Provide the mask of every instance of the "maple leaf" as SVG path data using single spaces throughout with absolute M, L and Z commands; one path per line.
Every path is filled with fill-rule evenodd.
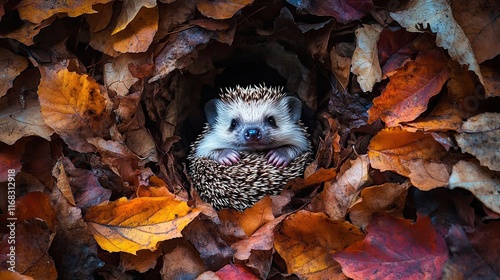
M 348 277 L 356 279 L 435 279 L 440 278 L 442 268 L 448 257 L 445 241 L 440 231 L 431 224 L 430 218 L 420 216 L 415 224 L 408 220 L 398 219 L 391 216 L 382 216 L 373 218 L 367 229 L 368 233 L 364 239 L 345 249 L 334 254 L 333 258 L 341 264 L 342 270 Z

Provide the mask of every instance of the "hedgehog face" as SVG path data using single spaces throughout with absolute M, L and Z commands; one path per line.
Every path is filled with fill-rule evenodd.
M 209 102 L 206 107 L 207 116 L 212 132 L 218 137 L 218 141 L 225 143 L 226 148 L 230 148 L 235 150 L 256 151 L 260 151 L 267 150 L 282 146 L 287 144 L 287 139 L 295 139 L 294 134 L 301 133 L 297 130 L 301 112 L 301 103 L 297 98 L 291 97 L 281 97 L 276 99 L 243 100 L 242 98 L 236 98 L 228 100 L 224 100 L 216 99 Z

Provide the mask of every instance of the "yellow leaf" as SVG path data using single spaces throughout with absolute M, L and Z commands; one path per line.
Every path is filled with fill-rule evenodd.
M 126 29 L 112 36 L 114 40 L 113 45 L 114 50 L 121 53 L 139 53 L 147 51 L 149 49 L 158 28 L 158 23 L 159 15 L 157 6 L 149 9 L 143 7 L 129 24 Z
M 93 207 L 89 209 L 84 218 L 99 245 L 105 250 L 112 252 L 124 252 L 135 254 L 139 250 L 145 249 L 156 250 L 158 242 L 182 236 L 181 231 L 187 225 L 199 214 L 200 210 L 190 208 L 186 202 L 177 200 L 172 197 L 143 197 L 130 200 L 123 198 L 110 203 Z
M 72 149 L 81 152 L 90 152 L 96 150 L 91 144 L 87 143 L 86 138 L 99 136 L 106 137 L 111 123 L 110 115 L 106 107 L 106 100 L 102 94 L 99 86 L 94 79 L 87 75 L 74 73 L 64 69 L 57 72 L 48 68 L 40 67 L 41 75 L 41 79 L 38 92 L 42 115 L 45 123 L 53 129 L 68 145 Z
M 49 18 L 55 14 L 60 13 L 67 13 L 71 17 L 76 17 L 84 14 L 95 13 L 91 6 L 100 3 L 106 3 L 112 0 L 57 0 L 48 1 L 28 0 L 23 0 L 18 9 L 20 18 L 33 23 L 39 23 L 43 20 Z
M 152 8 L 156 6 L 156 0 L 145 0 L 141 1 L 131 0 L 124 0 L 123 3 L 121 12 L 116 26 L 111 35 L 113 35 L 125 29 L 127 26 L 135 17 L 139 12 L 142 7 L 148 8 Z
M 334 253 L 348 247 L 352 244 L 363 239 L 364 235 L 360 230 L 351 224 L 345 221 L 331 221 L 324 213 L 315 213 L 304 211 L 300 211 L 286 218 L 283 222 L 281 228 L 275 235 L 275 240 L 274 245 L 277 251 L 285 261 L 287 265 L 288 274 L 295 273 L 302 279 L 346 279 L 345 275 L 342 273 L 340 265 L 331 257 Z

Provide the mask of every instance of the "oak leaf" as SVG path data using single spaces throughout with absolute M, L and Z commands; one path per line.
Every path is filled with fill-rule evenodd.
M 125 252 L 133 254 L 142 249 L 156 250 L 158 242 L 182 236 L 181 230 L 195 218 L 200 212 L 196 209 L 192 209 L 188 207 L 186 202 L 177 200 L 171 197 L 142 197 L 129 200 L 124 198 L 105 204 L 93 207 L 88 210 L 84 218 L 88 225 L 90 230 L 101 248 L 110 252 Z
M 345 23 L 359 19 L 372 10 L 374 6 L 371 0 L 341 0 L 319 1 L 305 0 L 307 1 L 291 0 L 286 1 L 299 9 L 297 10 L 305 11 L 311 14 L 319 16 L 330 16 L 334 18 L 341 23 Z
M 103 137 L 109 134 L 108 130 L 111 125 L 111 121 L 105 98 L 101 93 L 101 89 L 94 79 L 85 74 L 81 75 L 64 69 L 57 72 L 45 67 L 40 67 L 42 77 L 39 85 L 38 92 L 42 115 L 46 124 L 50 126 L 68 145 L 72 149 L 81 152 L 88 152 L 95 151 L 94 147 L 85 140 L 89 137 L 99 136 Z
M 372 91 L 374 84 L 382 80 L 382 72 L 378 58 L 378 54 L 377 43 L 383 28 L 379 25 L 369 25 L 365 24 L 362 28 L 358 28 L 355 32 L 356 38 L 356 48 L 353 54 L 351 72 L 357 76 L 357 80 L 363 92 Z
M 374 217 L 367 228 L 368 233 L 365 239 L 335 254 L 332 258 L 341 264 L 342 270 L 348 277 L 356 279 L 438 279 L 441 275 L 441 269 L 448 258 L 447 249 L 442 233 L 432 225 L 430 218 L 419 216 L 415 224 L 411 220 L 399 219 L 387 215 L 379 217 Z
M 445 186 L 448 180 L 448 169 L 446 165 L 438 162 L 447 153 L 440 144 L 434 140 L 432 136 L 420 131 L 414 132 L 410 132 L 396 128 L 389 128 L 381 131 L 373 137 L 368 147 L 368 155 L 372 167 L 384 171 L 393 171 L 401 175 L 409 177 L 413 185 L 419 189 L 428 190 L 433 188 Z
M 471 154 L 478 158 L 481 164 L 492 170 L 500 171 L 500 153 L 498 145 L 498 139 L 500 139 L 500 113 L 483 113 L 470 118 L 464 123 L 463 123 L 461 132 L 456 137 L 457 143 L 463 151 Z
M 369 116 L 368 123 L 372 123 L 380 118 L 390 127 L 395 126 L 402 122 L 412 121 L 427 109 L 428 103 L 431 97 L 438 94 L 449 77 L 449 73 L 447 67 L 447 61 L 445 57 L 439 49 L 435 49 L 424 53 L 420 53 L 414 61 L 407 62 L 404 66 L 391 76 L 390 81 L 386 88 L 381 95 L 373 100 L 373 106 L 368 110 Z
M 453 166 L 453 170 L 449 179 L 448 186 L 449 189 L 453 189 L 458 187 L 466 189 L 473 193 L 484 205 L 495 212 L 500 214 L 500 177 L 497 172 L 493 172 L 486 168 L 470 162 L 464 161 L 460 161 Z
M 274 245 L 276 250 L 285 261 L 287 265 L 287 270 L 289 274 L 293 273 L 304 279 L 322 279 L 333 278 L 337 279 L 346 278 L 341 271 L 339 264 L 331 258 L 334 253 L 343 249 L 362 239 L 364 235 L 358 228 L 345 221 L 332 221 L 324 213 L 314 213 L 301 210 L 289 216 L 282 221 L 281 228 L 276 230 Z
M 484 84 L 481 72 L 470 42 L 469 41 L 460 25 L 455 20 L 451 8 L 445 0 L 432 1 L 426 0 L 412 0 L 407 8 L 401 12 L 390 13 L 391 17 L 397 21 L 402 26 L 411 32 L 424 32 L 425 28 L 429 28 L 436 33 L 436 42 L 437 46 L 442 47 L 447 50 L 451 57 L 462 65 L 466 64 L 469 66 L 469 70 L 474 71 L 479 78 L 482 84 Z

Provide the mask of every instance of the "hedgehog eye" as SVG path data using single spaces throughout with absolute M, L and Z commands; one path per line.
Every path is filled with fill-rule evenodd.
M 232 129 L 236 128 L 237 124 L 237 120 L 236 119 L 232 119 L 231 121 L 230 128 Z
M 267 122 L 272 126 L 276 126 L 276 122 L 273 116 L 271 116 L 267 118 Z

